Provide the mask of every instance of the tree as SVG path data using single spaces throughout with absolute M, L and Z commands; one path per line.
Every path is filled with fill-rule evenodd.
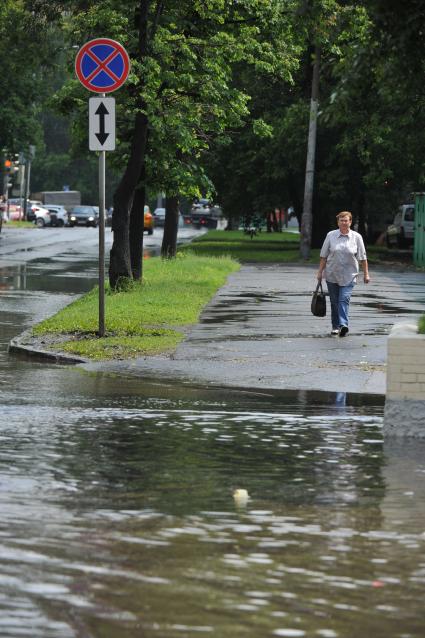
M 53 65 L 55 42 L 52 36 L 55 26 L 49 19 L 56 17 L 56 12 L 51 10 L 47 13 L 42 8 L 34 13 L 32 3 L 23 0 L 3 0 L 0 4 L 0 53 L 4 68 L 0 76 L 0 93 L 2 97 L 2 107 L 0 111 L 0 145 L 10 153 L 15 153 L 27 150 L 30 144 L 40 144 L 42 131 L 39 115 L 43 101 L 48 91 L 48 81 Z
M 412 190 L 422 190 L 425 179 L 425 165 L 422 151 L 423 143 L 420 133 L 424 123 L 422 104 L 425 97 L 422 80 L 423 62 L 414 43 L 421 39 L 420 26 L 424 11 L 420 4 L 413 2 L 395 7 L 394 3 L 364 2 L 369 12 L 363 33 L 354 46 L 344 48 L 343 54 L 333 68 L 333 86 L 328 103 L 324 106 L 323 115 L 327 128 L 333 130 L 334 145 L 326 166 L 326 191 L 330 194 L 332 182 L 340 193 L 345 192 L 347 200 L 352 202 L 359 227 L 372 241 L 377 238 L 398 204 L 405 202 Z

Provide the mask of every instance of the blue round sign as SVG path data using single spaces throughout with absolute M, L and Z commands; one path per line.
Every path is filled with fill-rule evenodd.
M 114 91 L 120 87 L 127 79 L 130 67 L 129 57 L 123 46 L 119 43 L 113 40 L 105 38 L 99 38 L 87 42 L 79 51 L 76 57 L 75 64 L 76 75 L 85 88 L 96 93 L 108 93 Z

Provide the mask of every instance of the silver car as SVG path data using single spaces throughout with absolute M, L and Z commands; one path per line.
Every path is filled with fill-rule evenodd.
M 49 212 L 51 216 L 51 226 L 57 226 L 62 227 L 68 224 L 68 213 L 64 206 L 60 205 L 56 205 L 46 204 L 45 207 Z
M 394 246 L 405 247 L 413 243 L 414 239 L 414 226 L 415 208 L 414 204 L 405 204 L 400 206 L 398 212 L 395 216 L 393 223 L 387 227 L 386 238 L 388 248 L 389 247 Z

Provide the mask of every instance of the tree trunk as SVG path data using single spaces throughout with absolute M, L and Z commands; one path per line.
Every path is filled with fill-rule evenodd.
M 177 251 L 177 236 L 179 216 L 179 200 L 177 196 L 167 197 L 166 198 L 166 212 L 164 226 L 164 231 L 161 252 L 162 258 L 174 258 Z
M 143 274 L 143 250 L 144 226 L 145 186 L 136 188 L 130 213 L 129 234 L 130 257 L 131 271 L 133 279 L 140 280 Z
M 132 278 L 132 266 L 130 256 L 129 212 L 133 202 L 134 192 L 144 168 L 148 121 L 145 114 L 146 106 L 144 100 L 140 99 L 136 103 L 137 111 L 129 158 L 124 174 L 113 196 L 114 209 L 112 219 L 113 242 L 110 254 L 109 277 L 110 286 L 114 289 L 119 288 L 121 284 Z M 141 60 L 145 57 L 147 49 L 148 27 L 148 13 L 150 0 L 141 0 L 136 12 L 139 28 L 139 56 Z
M 271 233 L 272 231 L 272 215 L 271 211 L 267 211 L 266 216 L 266 223 L 267 233 Z
M 307 153 L 303 210 L 301 222 L 300 255 L 302 259 L 307 260 L 310 256 L 310 252 L 312 236 L 313 214 L 312 210 L 314 182 L 315 157 L 317 129 L 318 100 L 319 84 L 320 52 L 320 48 L 316 45 L 314 55 L 314 61 L 312 87 L 310 110 L 310 116 Z
M 237 230 L 237 225 L 235 220 L 233 216 L 231 214 L 227 219 L 227 224 L 225 230 L 228 231 Z

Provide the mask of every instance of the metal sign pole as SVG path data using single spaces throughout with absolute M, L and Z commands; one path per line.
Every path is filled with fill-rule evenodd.
M 105 176 L 106 154 L 103 149 L 99 154 L 99 337 L 103 337 L 105 334 L 105 261 L 104 263 L 105 255 Z M 104 93 L 101 97 L 105 97 Z

